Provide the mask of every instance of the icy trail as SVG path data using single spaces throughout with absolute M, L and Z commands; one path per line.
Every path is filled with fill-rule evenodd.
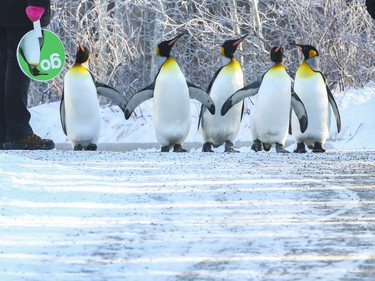
M 15 281 L 29 281 L 50 280 L 58 281 L 169 280 L 331 280 L 374 280 L 375 272 L 375 151 L 331 151 L 327 154 L 281 155 L 274 153 L 254 153 L 245 148 L 238 154 L 221 153 L 205 154 L 195 151 L 184 154 L 163 154 L 153 151 L 77 153 L 70 151 L 30 152 L 2 152 L 0 164 L 0 280 Z

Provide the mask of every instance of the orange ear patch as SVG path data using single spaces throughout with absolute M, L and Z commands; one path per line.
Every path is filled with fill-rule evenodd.
M 312 50 L 310 50 L 309 53 L 309 58 L 313 57 L 317 55 L 316 51 Z

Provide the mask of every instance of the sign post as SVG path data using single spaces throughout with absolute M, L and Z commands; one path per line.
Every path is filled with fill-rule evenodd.
M 41 31 L 42 36 L 39 39 L 36 30 L 32 30 L 25 34 L 18 45 L 17 52 L 17 59 L 20 67 L 26 76 L 37 81 L 48 81 L 53 79 L 60 74 L 63 69 L 65 62 L 65 50 L 61 41 L 56 34 L 43 28 Z

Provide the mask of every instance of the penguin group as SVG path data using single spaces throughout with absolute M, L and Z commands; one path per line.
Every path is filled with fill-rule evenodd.
M 319 67 L 319 52 L 314 46 L 290 43 L 303 53 L 304 58 L 296 73 L 294 82 L 283 64 L 284 51 L 282 46 L 275 46 L 270 51 L 271 65 L 260 79 L 245 86 L 241 65 L 235 58 L 236 49 L 245 40 L 248 35 L 225 41 L 219 49 L 224 63 L 215 73 L 206 90 L 202 89 L 187 81 L 177 62 L 171 55 L 172 48 L 185 33 L 181 33 L 170 39 L 157 44 L 156 55 L 164 59 L 152 83 L 135 93 L 128 101 L 115 89 L 105 84 L 97 82 L 88 69 L 89 50 L 80 44 L 77 48 L 75 65 L 64 76 L 64 88 L 60 108 L 60 114 L 63 130 L 72 144 L 73 150 L 96 150 L 100 132 L 100 109 L 97 94 L 106 97 L 119 106 L 124 113 L 125 119 L 129 119 L 136 107 L 146 100 L 153 99 L 153 122 L 156 139 L 161 148 L 161 152 L 186 152 L 183 145 L 191 126 L 190 99 L 195 99 L 202 104 L 198 124 L 202 139 L 202 152 L 213 152 L 212 148 L 224 145 L 224 151 L 230 153 L 239 151 L 234 149 L 234 143 L 239 131 L 244 111 L 244 98 L 254 97 L 254 104 L 250 113 L 250 126 L 253 142 L 251 149 L 257 152 L 262 150 L 269 151 L 274 144 L 277 153 L 288 153 L 284 146 L 289 132 L 294 137 L 296 144 L 295 153 L 307 153 L 306 146 L 314 152 L 325 152 L 323 147 L 329 133 L 331 114 L 330 105 L 336 119 L 337 131 L 341 131 L 341 119 L 336 102 Z

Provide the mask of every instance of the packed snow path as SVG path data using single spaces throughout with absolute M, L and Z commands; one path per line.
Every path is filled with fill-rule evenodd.
M 181 154 L 163 154 L 153 151 L 115 152 L 74 152 L 70 151 L 20 152 L 0 152 L 0 280 L 56 281 L 169 280 L 312 280 L 374 280 L 375 272 L 375 151 L 347 152 L 332 151 L 326 154 L 280 155 L 273 152 L 227 154 L 219 153 L 204 154 L 197 151 Z

